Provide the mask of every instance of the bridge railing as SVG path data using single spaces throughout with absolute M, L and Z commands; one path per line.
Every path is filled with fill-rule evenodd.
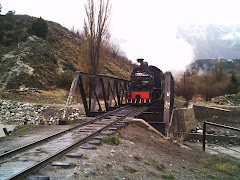
M 71 103 L 72 103 L 73 97 L 78 86 L 80 93 L 82 102 L 84 106 L 85 112 L 87 117 L 92 117 L 106 112 L 112 110 L 125 104 L 125 92 L 129 85 L 129 81 L 127 80 L 105 75 L 98 75 L 81 72 L 77 71 L 74 76 L 70 90 L 68 96 L 62 119 L 63 121 L 67 121 Z
M 163 121 L 165 124 L 165 134 L 168 136 L 170 128 L 172 121 L 174 110 L 174 80 L 172 75 L 171 72 L 166 72 L 165 75 L 165 81 L 164 86 L 165 84 L 164 93 L 164 110 Z

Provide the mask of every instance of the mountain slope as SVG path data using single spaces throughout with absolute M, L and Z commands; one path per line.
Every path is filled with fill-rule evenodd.
M 195 59 L 209 59 L 219 57 L 217 58 L 232 59 L 240 58 L 240 48 L 239 50 L 240 42 L 240 25 L 219 25 L 211 24 L 209 25 L 179 25 L 178 27 L 177 34 L 178 38 L 182 38 L 186 40 L 193 48 L 194 53 L 195 55 Z
M 17 88 L 21 85 L 24 85 L 28 87 L 49 88 L 54 85 L 54 75 L 63 71 L 68 72 L 82 71 L 86 72 L 87 45 L 83 38 L 77 36 L 72 32 L 58 24 L 53 22 L 47 22 L 48 26 L 48 34 L 46 39 L 39 38 L 30 33 L 29 29 L 36 18 L 25 15 L 17 15 L 9 14 L 4 16 L 0 14 L 0 31 L 1 35 L 0 40 L 0 89 L 6 88 L 8 89 Z M 126 79 L 130 77 L 133 65 L 126 58 L 117 56 L 113 58 L 114 57 L 109 54 L 103 58 L 101 63 L 103 67 L 102 72 L 104 74 L 109 74 Z

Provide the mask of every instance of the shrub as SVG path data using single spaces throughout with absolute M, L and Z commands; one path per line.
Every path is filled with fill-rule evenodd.
M 30 30 L 29 28 L 30 33 L 31 33 L 41 38 L 45 38 L 44 39 L 47 37 L 48 29 L 48 25 L 46 21 L 40 17 L 41 18 L 37 18 L 32 24 Z
M 43 89 L 46 87 L 40 82 L 38 77 L 33 75 L 29 75 L 29 74 L 24 72 L 20 72 L 19 75 L 18 75 L 11 79 L 6 86 L 7 89 L 18 89 L 21 85 L 25 85 L 27 87 L 33 87 L 41 89 Z
M 175 92 L 177 96 L 181 96 L 185 98 L 186 102 L 187 101 L 191 100 L 196 92 L 193 84 L 188 84 L 184 85 L 180 84 L 182 85 L 178 85 L 175 90 Z
M 70 89 L 74 74 L 72 73 L 74 72 L 63 72 L 59 74 L 55 74 L 54 79 L 54 83 L 57 87 L 62 88 Z
M 118 145 L 120 142 L 118 137 L 118 133 L 114 133 L 114 134 L 107 136 L 103 137 L 101 141 L 104 143 L 112 145 Z
M 15 15 L 15 11 L 8 11 L 6 15 L 5 16 L 6 20 L 10 21 L 13 20 L 13 16 Z
M 235 73 L 234 71 L 231 76 L 230 81 L 227 88 L 227 93 L 232 94 L 237 94 L 238 93 L 240 89 L 239 88 L 239 83 Z
M 62 64 L 65 66 L 64 70 L 67 69 L 65 70 L 76 71 L 77 70 L 74 65 L 70 62 L 63 62 Z

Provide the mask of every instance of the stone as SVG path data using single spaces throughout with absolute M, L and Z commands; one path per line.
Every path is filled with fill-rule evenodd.
M 56 166 L 69 167 L 70 165 L 70 163 L 68 162 L 52 162 L 51 164 L 52 166 Z
M 13 101 L 9 101 L 5 100 L 7 101 L 0 101 L 1 106 L 0 107 L 0 118 L 2 123 L 8 124 L 12 124 L 17 122 L 19 125 L 24 124 L 39 124 L 40 113 L 48 106 L 34 105 L 27 103 L 20 103 Z M 59 120 L 59 118 L 57 117 L 55 117 L 49 122 L 46 118 L 47 124 L 51 125 L 52 124 L 57 124 Z
M 7 105 L 8 104 L 5 100 L 4 102 L 3 100 L 2 105 Z
M 93 145 L 100 146 L 101 145 L 101 141 L 93 140 L 92 141 L 88 141 L 86 142 Z
M 97 149 L 96 147 L 92 146 L 81 146 L 82 149 L 94 150 Z
M 229 136 L 230 134 L 229 130 L 228 132 L 227 130 L 225 133 L 226 136 Z
M 97 175 L 96 172 L 92 171 L 90 171 L 90 174 L 93 175 Z
M 111 135 L 115 133 L 114 131 L 102 131 L 101 134 L 107 135 Z
M 197 130 L 197 133 L 203 133 L 203 130 Z
M 50 180 L 50 177 L 48 176 L 32 176 L 26 179 L 27 180 Z
M 68 157 L 82 157 L 84 155 L 80 153 L 69 153 L 65 155 Z
M 111 150 L 110 152 L 112 153 L 115 153 L 116 151 L 112 149 Z

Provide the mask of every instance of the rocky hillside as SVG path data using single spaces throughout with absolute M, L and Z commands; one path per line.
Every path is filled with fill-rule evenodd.
M 17 88 L 21 85 L 28 85 L 32 87 L 44 88 L 44 87 L 49 85 L 53 82 L 52 78 L 58 67 L 57 62 L 59 61 L 55 58 L 53 53 L 49 51 L 49 49 L 45 41 L 41 39 L 36 36 L 29 36 L 25 42 L 21 42 L 13 49 L 2 55 L 1 60 L 1 64 L 0 68 L 1 74 L 0 83 L 0 87 L 6 87 L 7 89 L 12 88 Z
M 53 22 L 47 22 L 48 28 L 48 33 L 45 39 L 40 38 L 34 35 L 30 30 L 32 25 L 36 18 L 25 15 L 18 15 L 9 14 L 0 16 L 0 63 L 0 89 L 7 89 L 18 88 L 22 85 L 29 87 L 32 87 L 44 89 L 54 86 L 54 77 L 61 72 L 70 72 L 81 71 L 86 72 L 86 43 L 84 39 L 58 24 Z M 109 74 L 123 78 L 129 78 L 133 66 L 127 58 L 116 56 L 114 58 L 109 54 L 102 59 L 102 74 Z

